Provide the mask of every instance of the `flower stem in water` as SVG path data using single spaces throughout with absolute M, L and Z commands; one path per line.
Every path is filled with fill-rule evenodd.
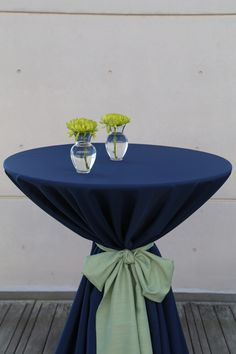
M 114 140 L 113 138 L 114 144 L 114 156 L 116 160 L 117 158 L 117 140 L 116 127 L 114 127 Z
M 89 170 L 89 167 L 87 159 L 87 149 L 85 145 L 84 150 L 84 157 L 86 169 Z M 84 142 L 86 142 L 86 137 L 84 134 Z

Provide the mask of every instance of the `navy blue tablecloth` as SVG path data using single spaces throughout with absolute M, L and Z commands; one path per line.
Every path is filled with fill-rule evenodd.
M 82 175 L 76 173 L 70 159 L 70 145 L 53 146 L 25 151 L 9 157 L 4 162 L 5 172 L 18 188 L 43 210 L 79 235 L 93 241 L 91 255 L 101 252 L 94 242 L 119 250 L 125 248 L 133 249 L 157 240 L 176 227 L 206 202 L 224 183 L 231 173 L 231 164 L 226 160 L 218 156 L 202 152 L 179 148 L 159 146 L 130 144 L 124 162 L 111 162 L 106 153 L 104 144 L 95 144 L 97 151 L 97 160 L 90 174 Z M 96 354 L 95 316 L 102 295 L 87 279 L 83 277 L 57 350 L 57 354 Z M 158 304 L 146 299 L 147 310 L 154 354 L 188 354 L 172 292 L 171 290 L 162 303 Z M 158 248 L 154 245 L 149 251 L 160 256 Z

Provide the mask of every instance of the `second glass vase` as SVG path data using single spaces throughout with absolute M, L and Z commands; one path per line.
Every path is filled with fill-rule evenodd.
M 105 144 L 106 150 L 109 156 L 112 161 L 121 161 L 125 155 L 127 151 L 128 147 L 128 140 L 124 134 L 123 132 L 125 127 L 125 125 L 121 125 L 123 126 L 111 127 L 111 132 L 108 136 Z

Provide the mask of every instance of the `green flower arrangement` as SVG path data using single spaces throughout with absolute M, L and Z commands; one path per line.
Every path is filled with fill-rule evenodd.
M 130 118 L 127 116 L 121 114 L 113 113 L 108 113 L 101 118 L 100 123 L 101 124 L 106 127 L 107 133 L 109 134 L 113 129 L 113 133 L 114 137 L 113 139 L 114 149 L 113 148 L 114 157 L 117 161 L 118 160 L 117 151 L 117 127 L 124 126 L 130 122 Z
M 112 132 L 111 131 L 111 128 L 114 128 L 114 131 L 116 131 L 116 128 L 119 126 L 125 125 L 130 122 L 130 118 L 127 116 L 121 114 L 113 113 L 109 113 L 105 115 L 104 115 L 101 120 L 100 123 L 106 127 L 108 133 Z
M 96 121 L 85 118 L 76 118 L 67 122 L 66 125 L 68 129 L 69 137 L 75 136 L 74 137 L 76 141 L 81 134 L 84 142 L 86 142 L 86 136 L 87 134 L 91 134 L 92 138 L 96 136 L 97 128 L 97 123 Z M 87 157 L 88 153 L 86 145 L 84 148 L 83 157 L 85 164 L 86 169 L 89 170 L 89 165 Z
M 92 135 L 92 137 L 95 137 L 97 130 L 97 123 L 96 121 L 85 118 L 76 118 L 67 122 L 66 125 L 69 131 L 69 137 L 75 136 L 75 140 L 77 140 L 80 134 L 84 134 L 84 139 L 88 133 Z

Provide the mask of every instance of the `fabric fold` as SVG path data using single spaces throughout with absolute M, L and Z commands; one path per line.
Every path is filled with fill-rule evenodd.
M 161 302 L 170 290 L 174 266 L 172 261 L 155 255 L 146 251 L 154 245 L 152 243 L 145 246 L 132 250 L 127 249 L 119 251 L 97 244 L 104 252 L 94 255 L 86 257 L 83 268 L 83 273 L 87 278 L 99 291 L 103 291 L 103 297 L 96 313 L 96 330 L 97 354 L 121 354 L 125 353 L 134 354 L 152 354 L 153 352 L 145 301 L 144 297 L 156 302 Z

